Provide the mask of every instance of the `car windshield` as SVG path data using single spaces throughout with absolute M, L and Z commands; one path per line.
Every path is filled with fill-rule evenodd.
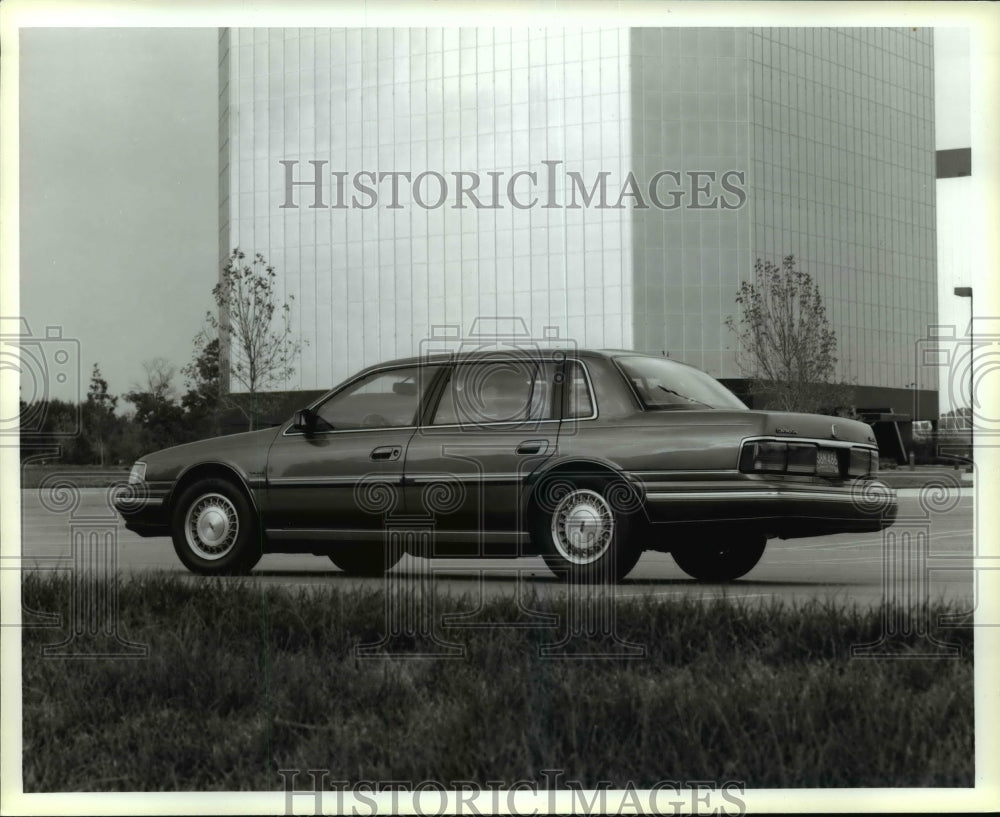
M 718 409 L 747 409 L 746 405 L 718 381 L 697 369 L 668 359 L 639 356 L 623 356 L 615 359 L 638 393 L 646 408 L 674 410 L 707 408 Z

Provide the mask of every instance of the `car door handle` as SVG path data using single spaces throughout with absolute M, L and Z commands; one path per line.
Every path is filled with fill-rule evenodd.
M 525 440 L 515 450 L 515 454 L 533 454 L 542 453 L 548 448 L 548 442 L 545 440 Z
M 401 452 L 401 447 L 397 446 L 380 446 L 371 451 L 370 459 L 374 461 L 390 461 L 399 459 Z

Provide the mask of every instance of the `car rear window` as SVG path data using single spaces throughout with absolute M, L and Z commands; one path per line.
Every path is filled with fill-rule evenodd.
M 746 405 L 722 384 L 700 370 L 668 359 L 642 356 L 622 356 L 614 359 L 638 394 L 646 409 L 690 410 L 702 408 L 725 409 L 747 409 Z

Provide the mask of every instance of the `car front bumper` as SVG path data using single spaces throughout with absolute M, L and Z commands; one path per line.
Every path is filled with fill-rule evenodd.
M 124 521 L 126 529 L 145 537 L 169 535 L 169 510 L 167 502 L 170 491 L 170 485 L 143 482 L 131 484 L 128 489 L 121 492 L 114 500 L 114 507 Z

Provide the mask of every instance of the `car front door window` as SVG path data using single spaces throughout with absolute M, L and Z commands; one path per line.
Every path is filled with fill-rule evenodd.
M 316 410 L 318 431 L 331 430 L 350 430 L 409 427 L 414 425 L 417 411 L 423 393 L 430 381 L 435 369 L 412 367 L 373 373 L 334 395 Z

